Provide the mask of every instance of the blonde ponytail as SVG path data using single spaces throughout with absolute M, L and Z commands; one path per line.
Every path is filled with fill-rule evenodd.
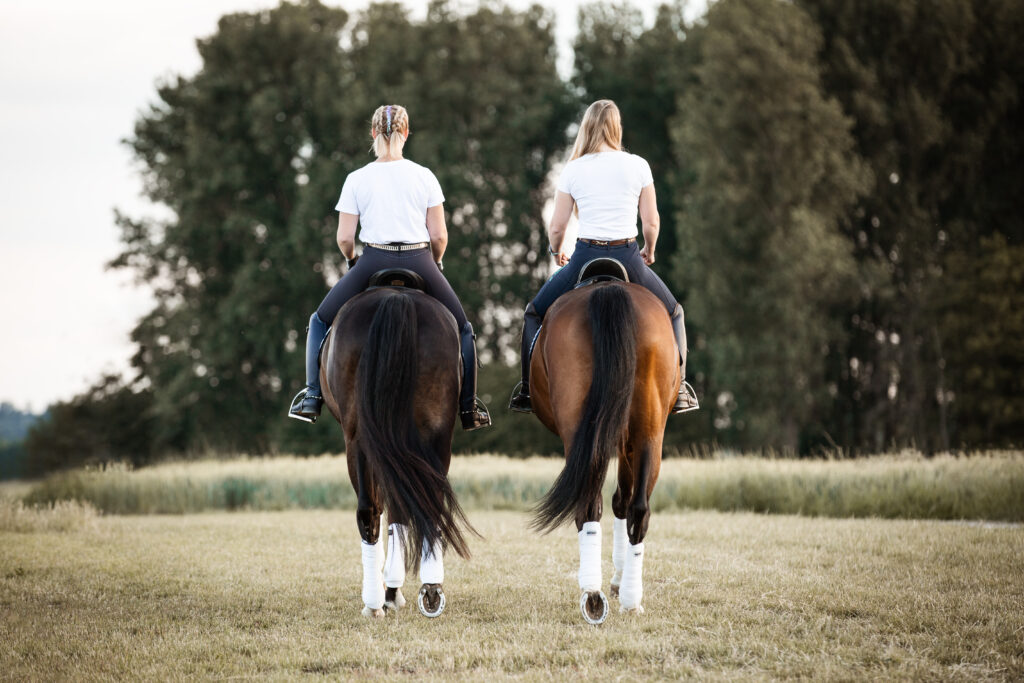
M 372 131 L 376 133 L 371 150 L 378 158 L 400 158 L 409 129 L 409 118 L 406 109 L 399 105 L 385 105 L 380 107 L 374 112 L 371 125 Z

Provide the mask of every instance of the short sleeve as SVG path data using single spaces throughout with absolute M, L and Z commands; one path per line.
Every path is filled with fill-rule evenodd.
M 644 159 L 642 157 L 636 156 L 637 159 L 641 177 L 641 188 L 646 187 L 654 183 L 653 176 L 649 163 Z
M 572 195 L 571 188 L 572 181 L 574 174 L 573 170 L 574 168 L 570 161 L 562 170 L 559 176 L 556 188 L 559 192 L 561 192 Z
M 361 215 L 357 204 L 355 187 L 356 185 L 355 174 L 349 174 L 346 178 L 338 202 L 335 207 L 337 211 L 349 214 Z
M 427 208 L 437 206 L 443 203 L 445 199 L 439 182 L 433 172 L 428 169 L 425 169 L 426 180 L 428 193 L 428 201 Z

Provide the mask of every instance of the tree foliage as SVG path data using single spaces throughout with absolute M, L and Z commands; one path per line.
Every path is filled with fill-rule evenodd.
M 679 278 L 691 293 L 691 312 L 711 341 L 704 352 L 712 395 L 722 397 L 715 409 L 719 428 L 732 430 L 736 442 L 748 448 L 768 443 L 797 450 L 801 428 L 813 423 L 826 394 L 823 358 L 838 336 L 832 312 L 856 285 L 852 253 L 839 228 L 853 200 L 866 188 L 867 173 L 851 152 L 850 123 L 837 102 L 822 93 L 816 57 L 821 40 L 818 29 L 800 9 L 772 0 L 731 0 L 710 8 L 695 72 L 699 82 L 683 94 L 674 127 L 677 155 L 688 160 L 696 180 L 679 189 L 687 195 L 677 222 L 682 248 L 676 260 Z
M 156 295 L 156 306 L 134 329 L 136 377 L 125 383 L 105 378 L 83 395 L 53 408 L 25 442 L 37 466 L 198 450 L 318 452 L 340 448 L 340 432 L 283 419 L 288 399 L 301 383 L 305 320 L 344 267 L 334 242 L 334 203 L 346 174 L 370 161 L 368 130 L 371 112 L 382 103 L 401 102 L 412 114 L 407 156 L 434 169 L 444 189 L 450 236 L 446 272 L 482 339 L 481 395 L 491 402 L 495 427 L 456 438 L 458 449 L 548 453 L 559 448 L 534 419 L 509 417 L 500 409 L 514 381 L 521 309 L 548 271 L 541 211 L 552 193 L 545 179 L 564 157 L 576 121 L 589 101 L 612 97 L 623 111 L 625 147 L 649 160 L 656 179 L 662 231 L 655 267 L 686 306 L 693 377 L 705 399 L 703 412 L 669 420 L 667 446 L 681 448 L 696 440 L 740 448 L 880 450 L 905 444 L 930 449 L 1017 444 L 1024 438 L 1021 257 L 1024 246 L 1024 133 L 1024 5 L 1006 0 L 863 0 L 720 0 L 690 26 L 678 1 L 660 7 L 650 25 L 629 4 L 587 4 L 578 15 L 574 73 L 567 83 L 557 72 L 552 13 L 536 6 L 520 11 L 489 1 L 468 12 L 438 0 L 417 20 L 399 3 L 376 3 L 355 14 L 308 0 L 263 11 L 224 16 L 213 35 L 197 42 L 202 69 L 164 82 L 128 142 L 142 170 L 147 197 L 167 210 L 160 219 L 118 215 L 125 250 L 111 265 L 132 270 Z

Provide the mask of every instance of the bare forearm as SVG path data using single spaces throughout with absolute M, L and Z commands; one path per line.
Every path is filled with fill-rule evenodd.
M 548 234 L 550 246 L 551 246 L 555 252 L 561 251 L 567 228 L 567 225 L 558 225 L 552 224 L 549 229 Z
M 445 236 L 432 237 L 430 244 L 432 255 L 435 262 L 440 262 L 442 259 L 447 247 L 448 239 L 446 235 Z
M 644 246 L 653 254 L 660 231 L 660 226 L 658 222 L 650 222 L 643 225 Z
M 346 260 L 350 260 L 354 258 L 355 254 L 355 241 L 347 239 L 338 239 L 337 243 L 343 256 Z

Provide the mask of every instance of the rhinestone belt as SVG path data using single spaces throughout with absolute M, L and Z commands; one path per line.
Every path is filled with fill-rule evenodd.
M 384 244 L 378 243 L 364 243 L 364 246 L 387 251 L 395 251 L 399 252 L 408 251 L 426 248 L 430 246 L 430 242 L 421 242 L 419 243 L 388 243 Z

